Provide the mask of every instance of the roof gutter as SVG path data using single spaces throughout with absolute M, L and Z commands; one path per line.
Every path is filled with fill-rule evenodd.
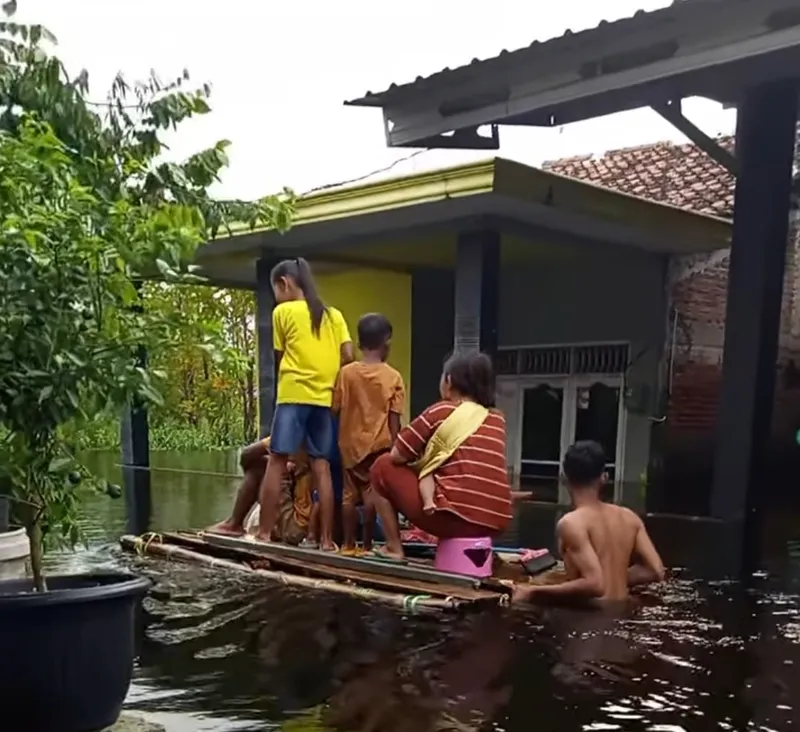
M 439 201 L 489 193 L 493 190 L 495 174 L 495 159 L 490 159 L 473 163 L 391 179 L 378 183 L 373 182 L 356 186 L 321 192 L 300 199 L 297 204 L 297 211 L 292 228 L 420 205 Z M 231 236 L 219 237 L 202 247 L 202 257 L 230 254 L 233 240 L 260 234 L 267 236 L 278 236 L 277 232 L 267 227 L 251 228 L 244 224 L 231 226 Z

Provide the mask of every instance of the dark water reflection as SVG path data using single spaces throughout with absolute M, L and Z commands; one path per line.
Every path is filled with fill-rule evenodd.
M 151 713 L 172 732 L 273 729 L 300 732 L 426 732 L 430 730 L 648 730 L 655 732 L 722 730 L 791 730 L 800 718 L 794 697 L 800 689 L 800 520 L 782 511 L 764 533 L 770 553 L 768 569 L 747 591 L 738 584 L 692 580 L 691 569 L 681 569 L 660 593 L 643 597 L 640 607 L 628 616 L 615 618 L 561 610 L 495 613 L 459 618 L 406 618 L 389 609 L 347 598 L 297 592 L 186 565 L 149 561 L 119 553 L 114 542 L 125 529 L 124 502 L 93 497 L 84 520 L 91 547 L 78 555 L 53 557 L 55 565 L 77 570 L 89 566 L 123 566 L 151 576 L 156 584 L 142 614 L 140 658 L 128 706 Z M 232 479 L 155 472 L 153 482 L 153 522 L 155 529 L 204 525 L 226 514 L 237 483 Z M 681 562 L 714 554 L 717 544 L 708 526 L 669 522 L 655 531 Z M 154 455 L 155 465 L 234 473 L 235 455 Z M 117 456 L 97 456 L 98 466 L 113 480 Z M 524 536 L 536 521 L 553 521 L 532 516 L 517 527 Z

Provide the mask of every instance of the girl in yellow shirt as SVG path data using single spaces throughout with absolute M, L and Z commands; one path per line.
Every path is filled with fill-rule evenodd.
M 305 445 L 319 497 L 321 526 L 320 545 L 323 550 L 336 550 L 333 540 L 334 498 L 329 459 L 335 446 L 333 416 L 331 410 L 334 385 L 341 366 L 353 360 L 353 346 L 345 320 L 340 311 L 324 304 L 318 294 L 309 265 L 303 258 L 283 260 L 271 272 L 271 282 L 276 302 L 272 317 L 274 346 L 278 368 L 278 378 L 276 407 L 271 430 L 271 456 L 262 485 L 260 498 L 261 512 L 257 538 L 268 542 L 276 522 L 282 478 L 290 455 L 297 453 Z

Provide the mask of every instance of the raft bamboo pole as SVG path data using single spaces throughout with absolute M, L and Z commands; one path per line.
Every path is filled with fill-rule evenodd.
M 201 538 L 212 547 L 245 550 L 264 559 L 277 561 L 283 557 L 302 561 L 311 561 L 337 569 L 357 570 L 364 573 L 381 575 L 398 579 L 452 585 L 474 590 L 480 589 L 481 581 L 474 577 L 435 570 L 432 566 L 423 566 L 403 563 L 379 562 L 361 558 L 345 557 L 334 552 L 320 552 L 316 550 L 279 543 L 264 543 L 248 541 L 246 537 L 236 537 L 211 533 L 204 533 Z
M 470 604 L 451 598 L 438 598 L 425 595 L 404 595 L 391 593 L 325 579 L 318 579 L 276 571 L 263 569 L 255 569 L 247 565 L 233 561 L 209 556 L 183 547 L 162 543 L 158 535 L 151 534 L 140 537 L 129 535 L 121 536 L 120 543 L 122 548 L 140 555 L 147 554 L 169 560 L 175 560 L 204 565 L 210 567 L 217 567 L 258 576 L 284 585 L 337 593 L 394 606 L 413 615 L 426 614 L 437 614 L 442 611 L 453 611 Z M 508 600 L 502 595 L 498 600 L 498 604 L 502 604 Z
M 460 602 L 473 606 L 477 603 L 486 604 L 496 604 L 498 592 L 508 594 L 506 586 L 498 590 L 482 589 L 477 590 L 432 582 L 403 579 L 399 580 L 390 576 L 378 573 L 367 573 L 355 568 L 338 568 L 315 562 L 316 557 L 309 557 L 309 561 L 294 559 L 276 554 L 266 561 L 262 555 L 252 551 L 253 543 L 248 541 L 246 546 L 225 548 L 207 542 L 196 534 L 164 532 L 158 534 L 163 544 L 173 544 L 199 552 L 235 561 L 240 561 L 251 566 L 261 566 L 294 575 L 310 576 L 387 592 L 393 594 L 429 595 L 442 598 L 450 597 Z

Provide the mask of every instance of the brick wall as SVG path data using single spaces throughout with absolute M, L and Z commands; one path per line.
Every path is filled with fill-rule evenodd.
M 721 369 L 729 256 L 727 249 L 709 255 L 672 257 L 667 285 L 671 308 L 677 319 L 669 328 L 665 359 L 673 352 L 672 386 L 667 419 L 660 439 L 664 482 L 675 499 L 659 509 L 703 511 L 706 496 L 697 496 L 698 486 L 707 486 L 710 480 L 714 435 L 721 380 Z M 783 296 L 773 427 L 773 462 L 775 466 L 784 466 L 800 459 L 800 450 L 795 443 L 795 433 L 800 427 L 800 287 L 800 238 L 796 225 L 790 236 Z M 790 361 L 797 365 L 798 371 L 796 379 Z

